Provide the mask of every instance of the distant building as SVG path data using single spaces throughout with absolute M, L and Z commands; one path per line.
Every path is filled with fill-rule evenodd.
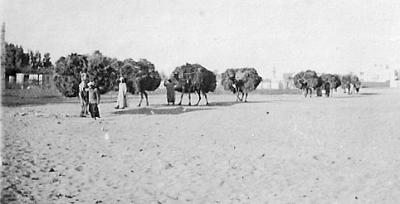
M 391 74 L 390 83 L 390 87 L 393 88 L 400 88 L 400 69 L 396 69 L 392 70 Z
M 281 78 L 276 77 L 276 73 L 275 69 L 274 69 L 271 80 L 270 78 L 264 78 L 262 82 L 260 83 L 259 88 L 262 89 L 291 89 L 295 88 L 293 81 L 293 77 L 294 73 L 283 73 Z
M 271 80 L 269 79 L 263 79 L 259 85 L 258 88 L 261 89 L 271 89 Z
M 291 89 L 295 88 L 295 86 L 293 82 L 293 79 L 294 73 L 284 73 L 283 76 L 283 88 L 286 89 Z
M 386 82 L 391 80 L 392 72 L 393 74 L 393 69 L 388 66 L 390 65 L 376 64 L 375 64 L 372 69 L 367 70 L 359 73 L 356 73 L 359 77 L 361 81 L 372 82 Z

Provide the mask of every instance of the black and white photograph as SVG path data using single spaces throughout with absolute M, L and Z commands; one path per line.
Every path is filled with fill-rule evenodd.
M 115 0 L 0 0 L 1 52 L 0 142 L 1 178 L 0 204 L 159 204 L 204 203 L 226 204 L 235 203 L 264 204 L 333 203 L 337 204 L 360 203 L 396 204 L 400 202 L 400 1 L 389 0 Z

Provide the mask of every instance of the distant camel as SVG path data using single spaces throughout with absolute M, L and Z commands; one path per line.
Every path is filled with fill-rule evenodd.
M 259 76 L 255 68 L 239 68 L 235 69 L 227 69 L 222 75 L 222 80 L 221 82 L 224 87 L 225 90 L 229 90 L 236 94 L 237 99 L 235 100 L 238 101 L 243 101 L 247 102 L 248 93 L 255 90 L 262 80 L 262 77 Z M 240 98 L 240 94 L 241 92 L 242 96 Z
M 300 89 L 304 92 L 304 96 L 307 97 L 307 95 L 312 96 L 312 90 L 315 89 L 316 89 L 322 86 L 322 79 L 319 77 L 318 76 L 316 72 L 311 70 L 306 70 L 305 72 L 301 71 L 303 72 L 298 73 L 293 77 L 293 81 L 296 87 Z
M 352 94 L 354 91 L 355 90 L 358 94 L 361 87 L 361 83 L 359 79 L 356 75 L 350 74 L 348 74 L 343 76 L 342 75 L 341 80 L 342 88 L 344 89 L 344 93 Z
M 333 91 L 337 89 L 341 84 L 341 83 L 340 79 L 338 75 L 328 74 L 322 74 L 320 77 L 322 81 L 322 87 L 325 91 L 326 96 L 329 97 L 333 95 Z

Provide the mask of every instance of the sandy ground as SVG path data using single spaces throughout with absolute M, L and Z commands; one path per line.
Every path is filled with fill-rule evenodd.
M 114 103 L 104 103 L 100 105 L 102 119 L 79 118 L 79 105 L 75 103 L 63 103 L 29 106 L 3 107 L 2 203 L 207 203 L 397 203 L 400 199 L 400 89 L 363 89 L 361 94 L 348 96 L 337 92 L 334 98 L 305 98 L 300 95 L 250 95 L 248 103 L 234 103 L 234 95 L 209 95 L 211 106 L 183 107 L 160 105 L 152 105 L 147 108 L 136 108 L 138 96 L 129 98 L 130 108 L 123 110 L 113 110 Z M 165 95 L 154 95 L 150 97 L 150 104 L 165 104 Z

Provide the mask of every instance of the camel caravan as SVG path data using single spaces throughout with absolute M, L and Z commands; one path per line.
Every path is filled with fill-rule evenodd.
M 337 92 L 337 88 L 341 86 L 344 92 L 349 94 L 358 93 L 361 87 L 361 82 L 357 76 L 352 74 L 348 74 L 346 75 L 340 76 L 336 74 L 321 74 L 319 77 L 316 72 L 311 70 L 308 70 L 297 73 L 293 78 L 293 82 L 295 86 L 303 92 L 305 97 L 309 96 L 310 98 L 312 95 L 312 90 L 315 90 L 317 92 L 317 96 L 322 96 L 322 90 L 324 90 L 327 97 L 333 97 L 333 91 Z
M 182 105 L 182 101 L 185 94 L 187 94 L 189 100 L 188 105 L 191 106 L 191 96 L 194 94 L 199 97 L 195 105 L 199 105 L 203 94 L 205 101 L 205 105 L 209 105 L 207 94 L 216 90 L 217 84 L 217 79 L 216 74 L 199 64 L 193 64 L 187 63 L 175 68 L 169 78 L 164 79 L 164 85 L 167 91 L 167 104 L 175 105 L 175 92 L 181 93 L 179 102 L 176 105 Z M 162 80 L 160 75 L 155 69 L 155 65 L 146 60 L 140 60 L 140 62 L 124 63 L 119 70 L 118 83 L 119 81 L 116 109 L 122 109 L 127 107 L 127 93 L 136 94 L 140 94 L 141 97 L 138 106 L 139 108 L 145 98 L 146 102 L 146 106 L 149 106 L 148 91 L 155 91 L 160 85 Z M 322 74 L 319 76 L 315 71 L 309 70 L 298 72 L 292 79 L 294 85 L 303 92 L 305 97 L 311 97 L 314 90 L 317 96 L 322 96 L 322 89 L 327 97 L 332 97 L 337 88 L 342 87 L 344 92 L 349 94 L 358 93 L 361 86 L 361 83 L 358 77 L 350 74 L 341 76 L 334 74 Z M 80 74 L 80 79 L 78 96 L 80 100 L 81 110 L 80 116 L 85 117 L 90 114 L 93 118 L 100 117 L 97 104 L 100 104 L 101 83 L 88 72 L 86 66 L 91 63 L 90 59 L 82 58 L 82 56 L 72 56 L 71 60 L 76 60 L 76 64 L 81 65 L 85 65 Z M 225 91 L 229 91 L 236 95 L 236 102 L 247 102 L 248 94 L 257 89 L 258 85 L 262 82 L 262 77 L 258 74 L 256 68 L 230 68 L 221 74 L 221 84 Z

